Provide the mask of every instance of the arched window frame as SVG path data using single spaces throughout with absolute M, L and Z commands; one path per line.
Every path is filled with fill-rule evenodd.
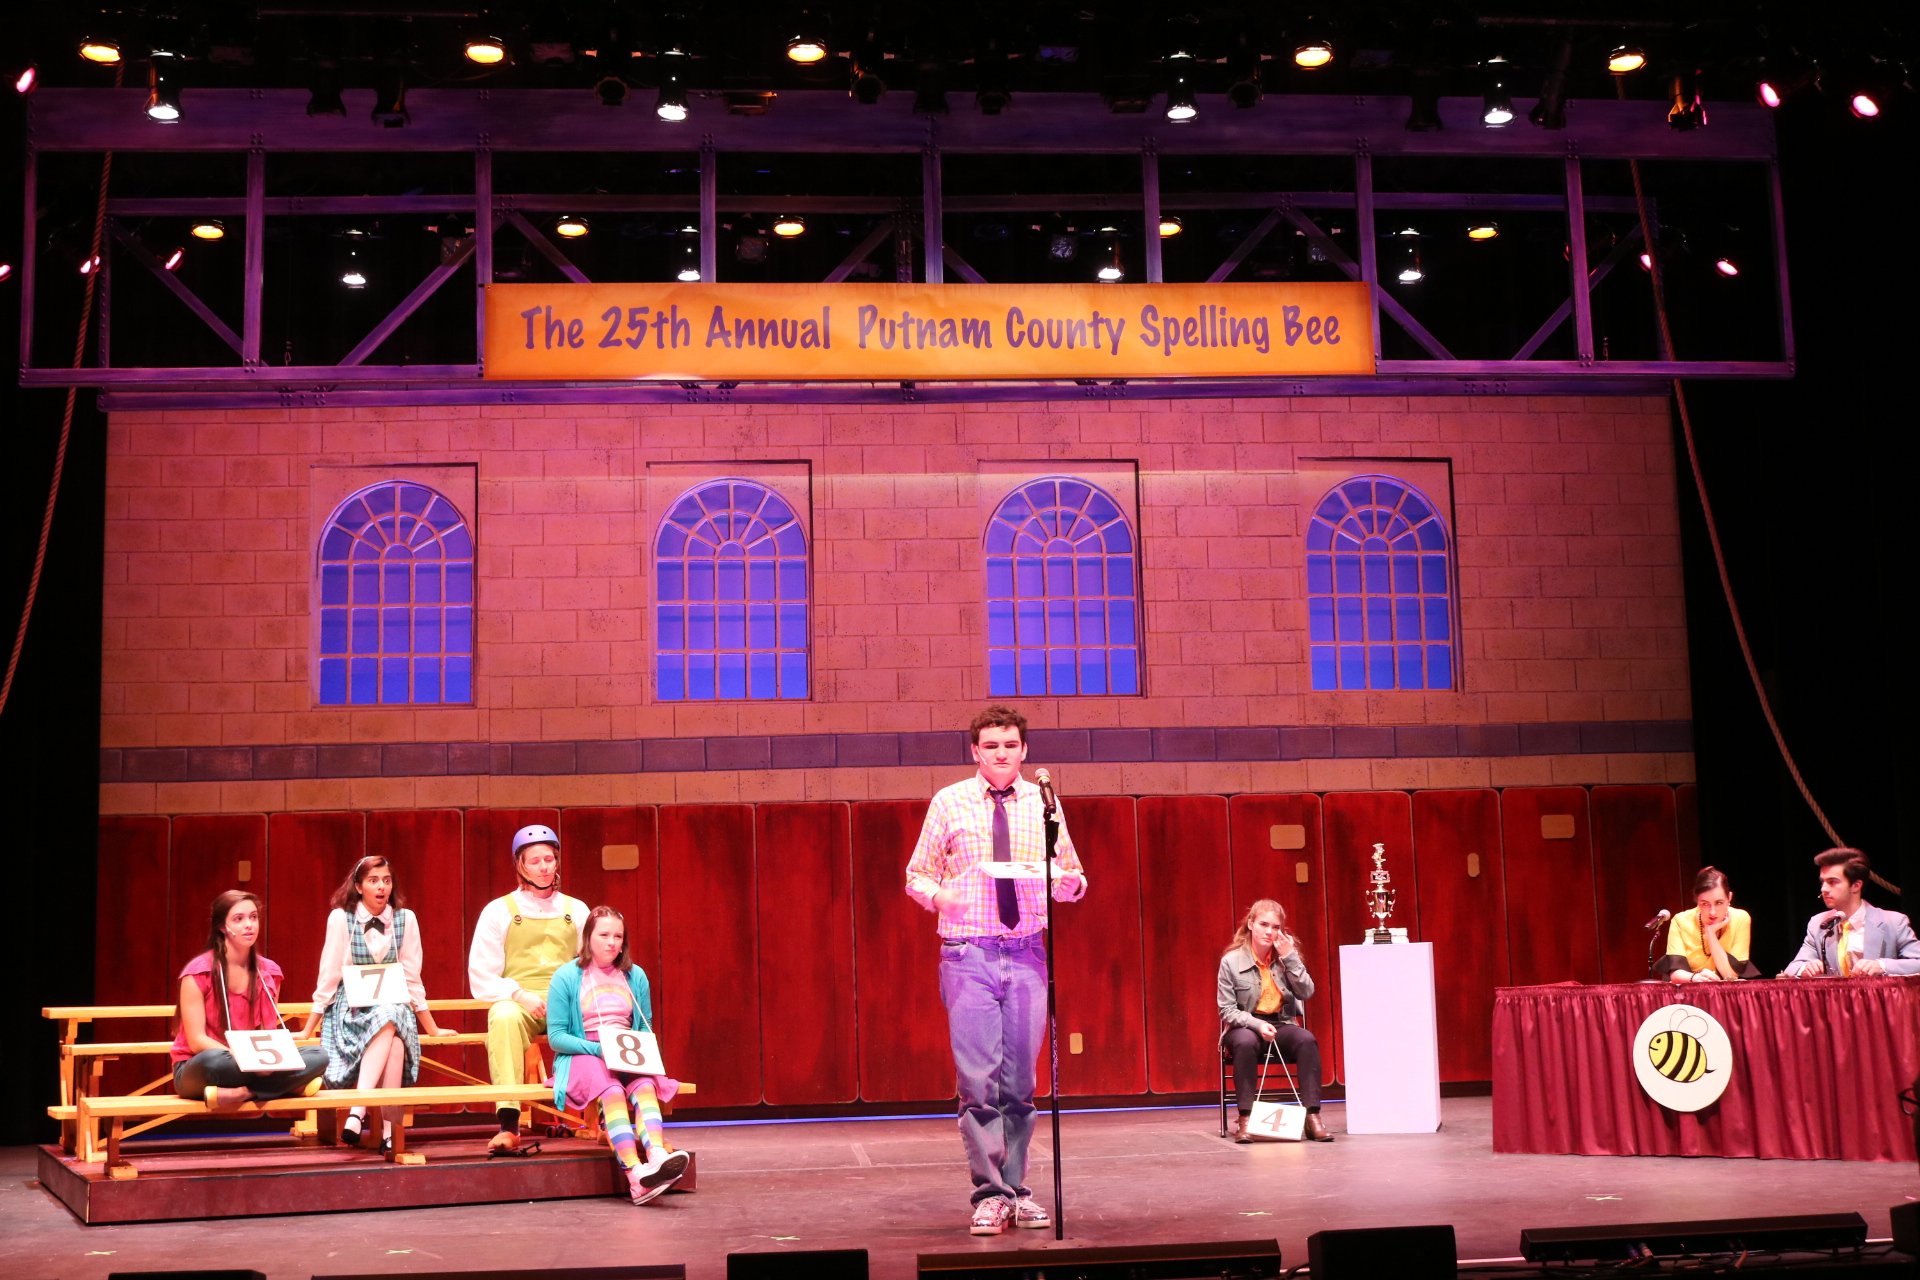
M 1451 690 L 1458 685 L 1458 621 L 1452 540 L 1444 512 L 1427 494 L 1408 480 L 1380 472 L 1351 476 L 1330 487 L 1315 505 L 1307 531 L 1308 648 L 1311 686 L 1316 690 Z
M 655 695 L 660 701 L 804 700 L 811 684 L 810 633 L 810 568 L 807 531 L 790 502 L 767 484 L 743 477 L 727 475 L 683 489 L 667 506 L 653 539 Z
M 1124 507 L 1104 488 L 1085 478 L 1056 474 L 1025 481 L 996 504 L 983 535 L 989 696 L 1133 696 L 1142 690 L 1138 540 Z
M 318 624 L 314 634 L 314 690 L 319 705 L 471 705 L 473 698 L 475 549 L 471 526 L 459 507 L 438 489 L 410 480 L 389 478 L 356 490 L 334 507 L 316 541 L 314 586 Z

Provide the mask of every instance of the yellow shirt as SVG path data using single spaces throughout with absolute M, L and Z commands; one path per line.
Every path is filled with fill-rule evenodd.
M 1283 995 L 1273 975 L 1271 958 L 1263 963 L 1256 957 L 1255 962 L 1261 976 L 1261 995 L 1254 1012 L 1264 1014 L 1278 1013 L 1283 1006 Z
M 1689 969 L 1697 972 L 1713 969 L 1714 965 L 1706 950 L 1699 920 L 1699 910 L 1695 908 L 1674 915 L 1669 926 L 1667 956 L 1683 957 Z M 1721 945 L 1736 973 L 1744 967 L 1750 956 L 1751 921 L 1748 913 L 1738 908 L 1729 908 L 1728 922 L 1720 934 Z

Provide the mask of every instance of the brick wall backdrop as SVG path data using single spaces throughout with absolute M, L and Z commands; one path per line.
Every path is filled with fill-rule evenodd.
M 109 814 L 922 797 L 964 767 L 958 727 L 986 700 L 980 488 L 1020 462 L 1110 459 L 1138 467 L 1146 696 L 1018 700 L 1036 732 L 1034 757 L 1062 763 L 1073 791 L 1127 795 L 1689 781 L 1692 775 L 1682 587 L 1668 408 L 1661 398 L 1424 397 L 937 406 L 582 406 L 115 413 L 109 426 L 101 806 Z M 315 705 L 308 644 L 315 468 L 428 465 L 477 469 L 475 705 L 455 708 L 323 708 Z M 650 693 L 648 554 L 664 463 L 709 464 L 753 476 L 756 461 L 806 476 L 811 502 L 813 694 L 806 703 L 656 703 Z M 1460 610 L 1456 693 L 1313 693 L 1306 668 L 1302 509 L 1320 496 L 1303 478 L 1345 459 L 1414 459 L 1450 478 Z

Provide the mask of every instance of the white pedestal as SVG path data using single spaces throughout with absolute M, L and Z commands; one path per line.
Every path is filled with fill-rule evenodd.
M 1441 1120 L 1435 1008 L 1433 946 L 1430 942 L 1398 945 L 1345 945 L 1340 947 L 1342 1025 L 1347 1132 L 1355 1134 L 1426 1133 L 1438 1131 Z

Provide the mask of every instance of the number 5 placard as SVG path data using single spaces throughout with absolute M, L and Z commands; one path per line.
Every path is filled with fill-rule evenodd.
M 399 971 L 400 966 L 393 963 L 358 965 L 349 963 L 342 966 L 342 980 L 348 1007 L 365 1008 L 383 1004 L 405 1003 L 408 999 L 404 977 Z
M 229 1032 L 227 1036 L 228 1047 L 240 1069 L 248 1073 L 268 1073 L 300 1070 L 304 1064 L 291 1033 L 283 1028 Z
M 605 1064 L 609 1071 L 627 1074 L 666 1075 L 656 1034 L 624 1028 L 616 1030 L 603 1029 L 601 1042 Z

